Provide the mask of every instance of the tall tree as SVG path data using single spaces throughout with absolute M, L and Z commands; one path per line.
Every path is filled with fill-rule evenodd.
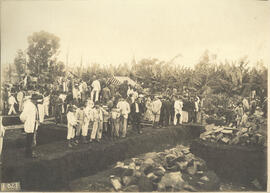
M 28 67 L 31 71 L 33 74 L 37 74 L 40 75 L 41 73 L 48 72 L 48 67 L 56 64 L 57 58 L 58 50 L 60 46 L 59 42 L 60 40 L 58 37 L 53 34 L 43 31 L 39 31 L 41 32 L 36 32 L 32 34 L 32 35 L 28 37 L 28 47 L 27 54 L 29 58 Z
M 14 62 L 17 74 L 20 76 L 25 73 L 25 70 L 27 69 L 25 69 L 27 62 L 25 53 L 20 49 L 17 52 L 17 53 L 15 57 Z

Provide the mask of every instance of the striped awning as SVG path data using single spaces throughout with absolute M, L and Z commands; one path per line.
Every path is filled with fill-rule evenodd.
M 133 86 L 139 85 L 137 83 L 128 77 L 124 76 L 114 76 L 112 77 L 107 80 L 107 84 L 119 85 L 123 83 L 125 82 L 123 81 L 125 81 L 129 82 L 127 83 Z

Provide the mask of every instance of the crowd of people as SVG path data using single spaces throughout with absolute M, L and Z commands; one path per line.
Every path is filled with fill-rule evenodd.
M 168 89 L 163 95 L 159 94 L 146 94 L 142 89 L 135 85 L 131 85 L 126 81 L 119 85 L 115 85 L 111 83 L 98 79 L 94 76 L 92 81 L 86 82 L 78 78 L 70 77 L 61 77 L 53 84 L 30 84 L 30 80 L 23 83 L 25 84 L 8 87 L 3 88 L 3 114 L 11 115 L 15 114 L 20 115 L 20 119 L 25 125 L 25 131 L 27 134 L 27 156 L 32 156 L 31 144 L 33 140 L 35 144 L 35 135 L 38 125 L 42 124 L 47 117 L 54 117 L 55 124 L 67 124 L 67 135 L 68 147 L 72 147 L 76 145 L 80 142 L 85 143 L 99 142 L 104 137 L 114 140 L 127 137 L 127 131 L 128 125 L 131 125 L 132 130 L 142 135 L 142 128 L 141 121 L 146 120 L 153 124 L 154 128 L 172 125 L 182 124 L 184 122 L 197 122 L 198 118 L 200 99 L 198 96 L 191 96 L 185 92 L 181 96 L 174 90 Z
M 21 120 L 25 125 L 25 131 L 27 135 L 27 146 L 26 155 L 32 157 L 32 143 L 36 144 L 36 133 L 38 126 L 44 122 L 45 118 L 53 117 L 56 124 L 67 124 L 67 143 L 70 148 L 81 143 L 86 143 L 99 142 L 104 138 L 114 140 L 127 137 L 127 129 L 130 125 L 132 130 L 142 135 L 142 120 L 147 121 L 152 124 L 153 128 L 164 127 L 171 125 L 178 125 L 184 123 L 202 123 L 203 111 L 202 113 L 204 99 L 196 93 L 184 88 L 181 93 L 175 89 L 168 89 L 161 94 L 156 93 L 152 94 L 147 93 L 138 86 L 129 84 L 127 80 L 118 86 L 102 79 L 98 79 L 94 76 L 92 81 L 86 82 L 78 78 L 72 77 L 61 77 L 53 84 L 31 84 L 30 81 L 24 81 L 22 85 L 7 87 L 3 88 L 3 113 L 8 115 L 19 114 Z M 244 121 L 247 113 L 254 113 L 256 106 L 254 97 L 248 102 L 245 98 L 233 109 L 236 116 L 236 125 L 240 126 Z

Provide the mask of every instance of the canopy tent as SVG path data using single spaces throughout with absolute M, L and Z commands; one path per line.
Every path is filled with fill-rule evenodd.
M 127 83 L 133 86 L 138 86 L 140 85 L 128 77 L 124 76 L 114 76 L 112 77 L 107 80 L 107 84 L 110 84 L 119 85 L 123 83 L 125 82 L 123 81 L 125 81 L 129 82 Z

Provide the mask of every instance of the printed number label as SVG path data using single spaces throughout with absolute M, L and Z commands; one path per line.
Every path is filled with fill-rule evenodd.
M 1 191 L 20 191 L 21 190 L 20 185 L 20 183 L 18 182 L 14 182 L 16 183 L 2 183 L 1 186 Z

